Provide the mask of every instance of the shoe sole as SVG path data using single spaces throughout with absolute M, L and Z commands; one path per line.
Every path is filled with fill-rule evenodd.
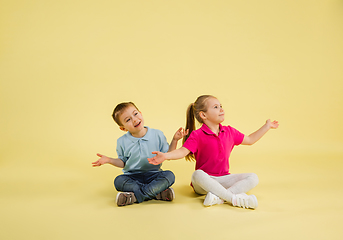
M 207 207 L 208 206 L 212 206 L 212 205 L 208 203 L 212 203 L 211 202 L 210 198 L 212 198 L 212 194 L 209 192 L 206 196 L 204 200 L 203 205 Z
M 118 193 L 116 197 L 116 202 L 117 206 L 121 206 L 122 205 L 118 205 L 118 199 L 121 194 L 122 193 Z
M 222 204 L 223 202 L 222 203 L 218 203 L 210 204 L 212 202 L 215 195 L 210 192 L 207 193 L 209 194 L 207 194 L 203 203 L 204 206 L 207 207 L 215 205 Z
M 258 203 L 257 199 L 255 195 L 249 195 L 253 198 L 254 204 L 255 208 L 254 206 L 252 209 L 256 209 L 258 207 Z
M 175 198 L 175 193 L 173 189 L 174 188 L 168 188 L 171 190 L 172 194 L 172 200 L 169 201 L 173 201 Z

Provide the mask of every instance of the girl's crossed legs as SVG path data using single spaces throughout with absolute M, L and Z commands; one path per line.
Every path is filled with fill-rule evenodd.
M 217 177 L 209 175 L 202 170 L 196 170 L 192 176 L 192 184 L 195 192 L 201 195 L 204 195 L 210 192 L 222 199 L 232 204 L 232 197 L 236 194 L 246 193 L 257 185 L 259 180 L 256 174 L 254 173 L 231 174 Z

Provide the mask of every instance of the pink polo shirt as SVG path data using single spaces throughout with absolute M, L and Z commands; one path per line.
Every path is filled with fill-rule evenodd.
M 212 176 L 221 176 L 230 174 L 229 171 L 229 157 L 232 150 L 235 145 L 239 145 L 243 142 L 244 134 L 235 129 L 230 126 L 222 126 L 220 123 L 220 130 L 218 136 L 210 130 L 206 124 L 203 124 L 201 128 L 192 132 L 189 137 L 183 145 L 183 146 L 189 150 L 194 154 L 196 161 L 196 165 L 195 170 L 200 169 Z

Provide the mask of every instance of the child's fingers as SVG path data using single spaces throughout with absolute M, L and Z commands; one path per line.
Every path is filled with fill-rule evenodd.
M 148 161 L 149 163 L 154 165 L 155 163 L 154 158 L 148 158 Z
M 104 155 L 97 153 L 97 156 L 102 157 Z

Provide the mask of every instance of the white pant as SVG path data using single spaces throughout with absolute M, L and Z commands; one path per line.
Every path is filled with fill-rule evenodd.
M 192 184 L 195 192 L 201 195 L 207 194 L 209 191 L 222 199 L 227 201 L 227 202 L 231 203 L 232 197 L 233 194 L 246 193 L 257 185 L 259 180 L 255 173 L 251 173 L 233 174 L 222 176 L 217 177 L 209 175 L 202 170 L 196 170 L 192 176 Z

